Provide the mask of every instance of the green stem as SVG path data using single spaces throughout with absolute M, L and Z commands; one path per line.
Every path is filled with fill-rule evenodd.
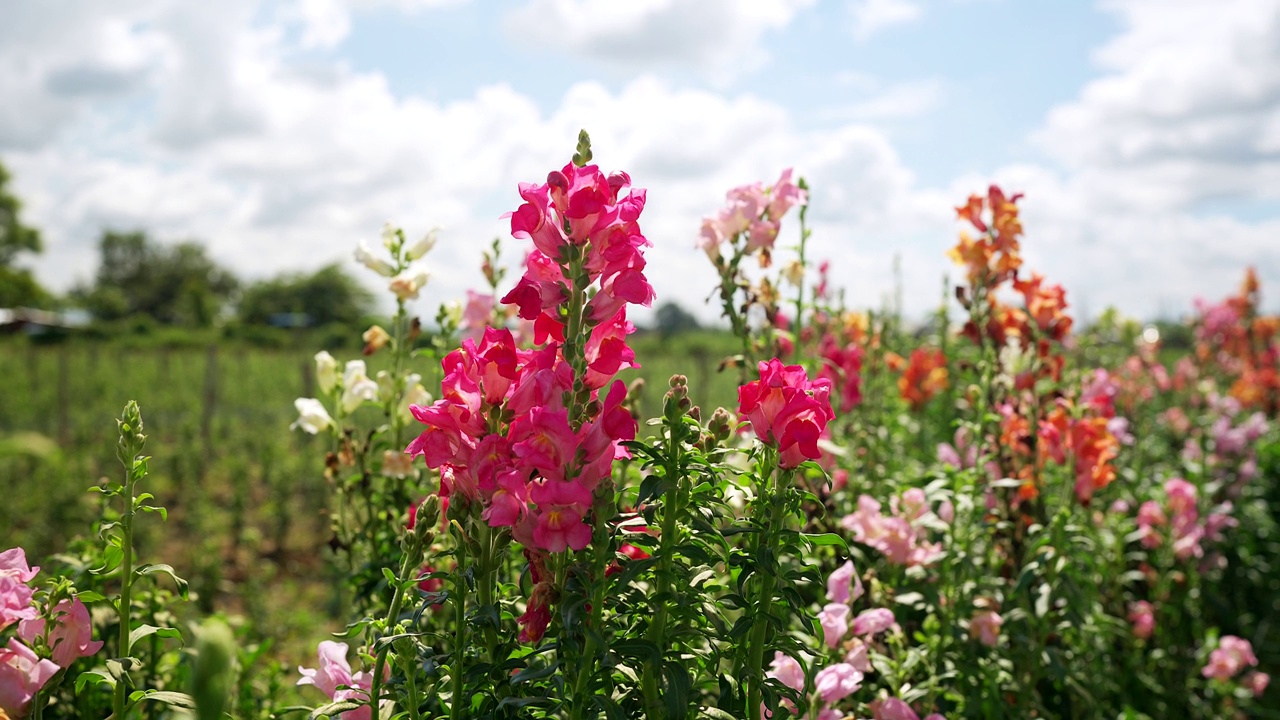
M 801 338 L 803 327 L 803 318 L 805 283 L 805 274 L 803 270 L 807 270 L 806 257 L 806 246 L 810 232 L 806 225 L 806 206 L 802 206 L 800 214 L 800 238 L 798 250 L 798 260 L 802 269 L 797 285 L 797 292 L 795 304 L 795 319 L 793 325 L 793 351 L 798 361 L 801 359 Z
M 777 578 L 772 569 L 761 566 L 760 571 L 762 576 L 760 588 L 754 608 L 751 633 L 749 637 L 747 674 L 748 690 L 747 717 L 756 717 L 760 710 L 762 699 L 763 665 L 768 624 L 766 618 L 773 601 Z M 756 558 L 762 557 L 764 547 L 772 546 L 774 538 L 782 524 L 784 505 L 782 496 L 787 486 L 782 482 L 771 488 L 767 483 L 762 490 L 762 499 L 768 511 L 767 525 L 762 529 L 757 546 Z M 776 460 L 776 455 L 771 453 L 769 457 Z M 791 477 L 789 472 L 786 477 L 781 480 Z
M 465 610 L 465 573 L 467 540 L 459 530 L 457 541 L 457 564 L 454 575 L 454 639 L 451 684 L 452 691 L 450 710 L 450 720 L 457 720 L 463 716 L 463 704 L 462 700 L 464 675 L 463 668 L 465 657 L 466 633 Z
M 669 591 L 674 549 L 677 543 L 678 498 L 682 489 L 681 458 L 682 446 L 674 425 L 668 425 L 669 452 L 666 473 L 667 484 L 661 509 L 662 515 L 657 575 L 656 580 L 654 619 L 649 629 L 649 640 L 663 652 L 667 647 L 665 636 L 669 602 L 667 595 Z M 665 717 L 665 708 L 658 694 L 659 688 L 660 668 L 651 662 L 644 667 L 643 686 L 647 717 L 660 718 Z
M 408 548 L 402 560 L 401 568 L 390 608 L 386 617 L 385 628 L 393 632 L 397 625 L 405 594 L 404 579 L 409 577 L 417 561 L 421 544 L 416 538 Z M 374 718 L 378 716 L 379 697 L 386 661 L 386 657 L 391 647 L 389 643 L 377 651 L 373 676 L 371 680 L 370 699 Z M 416 717 L 417 707 L 414 703 L 412 711 Z M 412 682 L 412 673 L 406 673 Z
M 121 591 L 117 610 L 119 619 L 118 642 L 120 657 L 126 659 L 131 656 L 131 590 L 133 570 L 134 470 L 138 458 L 134 454 L 126 467 L 125 480 L 123 487 L 124 511 L 121 521 L 123 557 L 121 563 Z M 115 686 L 113 712 L 116 720 L 124 720 L 129 689 L 126 682 L 120 679 Z

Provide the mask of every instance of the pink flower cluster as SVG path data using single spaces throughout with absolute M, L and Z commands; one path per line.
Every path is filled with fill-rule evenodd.
M 1159 548 L 1166 540 L 1157 528 L 1169 527 L 1169 538 L 1176 558 L 1180 560 L 1203 556 L 1201 540 L 1220 540 L 1224 529 L 1236 525 L 1237 521 L 1230 514 L 1233 505 L 1228 501 L 1217 508 L 1201 524 L 1198 506 L 1198 492 L 1195 486 L 1181 478 L 1172 478 L 1164 483 L 1165 502 L 1161 504 L 1153 500 L 1144 502 L 1138 510 L 1137 519 L 1142 544 L 1149 549 Z
M 1249 641 L 1236 636 L 1225 635 L 1220 638 L 1218 647 L 1211 652 L 1208 662 L 1201 672 L 1204 677 L 1228 682 L 1246 668 L 1257 666 L 1259 662 Z M 1244 684 L 1251 689 L 1255 696 L 1261 695 L 1269 683 L 1269 674 L 1254 671 L 1244 678 Z
M 949 522 L 954 512 L 949 502 L 944 502 L 934 514 L 922 489 L 913 488 L 904 492 L 900 499 L 896 497 L 890 500 L 890 515 L 881 514 L 881 503 L 866 495 L 860 495 L 858 502 L 858 510 L 842 519 L 841 526 L 853 533 L 855 541 L 879 550 L 891 563 L 908 566 L 929 565 L 943 555 L 941 543 L 928 543 L 927 525 L 931 523 L 941 521 Z
M 368 702 L 372 684 L 372 675 L 362 672 L 353 673 L 346 657 L 348 650 L 348 644 L 331 641 L 321 641 L 318 646 L 319 668 L 298 667 L 301 676 L 296 685 L 311 685 L 316 687 L 334 701 L 351 700 Z M 372 710 L 369 705 L 341 713 L 342 717 L 351 720 L 372 720 Z
M 59 670 L 70 666 L 75 660 L 98 653 L 104 643 L 92 640 L 92 623 L 86 607 L 78 598 L 61 600 L 53 609 L 54 626 L 49 630 L 33 601 L 34 589 L 29 585 L 40 569 L 29 567 L 23 549 L 14 548 L 0 553 L 0 630 L 18 621 L 17 638 L 11 638 L 5 648 L 0 648 L 0 716 L 23 717 L 34 697 Z M 44 646 L 51 649 L 53 660 L 40 658 L 30 646 L 42 639 Z
M 803 366 L 797 365 L 784 366 L 780 360 L 774 358 L 759 363 L 760 380 L 747 383 L 739 388 L 739 413 L 749 421 L 757 437 L 780 451 L 779 465 L 784 468 L 793 468 L 808 460 L 818 460 L 821 456 L 818 441 L 830 420 L 835 418 L 829 400 L 831 381 L 822 377 L 810 382 Z
M 637 221 L 646 201 L 644 190 L 630 190 L 630 176 L 618 172 L 606 178 L 594 164 L 579 168 L 571 163 L 549 174 L 547 184 L 520 183 L 519 192 L 526 202 L 510 215 L 512 236 L 533 241 L 535 248 L 526 259 L 526 271 L 516 286 L 500 302 L 517 306 L 520 318 L 534 320 L 537 327 L 555 336 L 558 325 L 563 340 L 563 327 L 557 308 L 567 299 L 566 289 L 574 279 L 565 275 L 569 246 L 584 248 L 583 268 L 591 282 L 599 281 L 599 290 L 587 305 L 588 316 L 597 323 L 622 314 L 614 323 L 625 322 L 625 304 L 629 303 L 650 307 L 655 295 L 643 272 L 646 264 L 641 249 L 652 244 L 642 235 Z
M 703 219 L 699 247 L 714 257 L 718 252 L 719 245 L 742 234 L 747 235 L 747 251 L 771 250 L 779 232 L 782 218 L 793 207 L 807 203 L 806 193 L 792 179 L 793 170 L 789 168 L 784 170 L 776 183 L 770 188 L 765 188 L 760 182 L 735 188 L 726 193 L 727 204 L 717 215 Z
M 479 344 L 469 338 L 443 360 L 442 398 L 429 407 L 411 406 L 412 414 L 428 428 L 406 448 L 409 454 L 424 456 L 427 466 L 441 470 L 441 496 L 448 498 L 456 494 L 483 505 L 482 517 L 491 527 L 512 527 L 514 536 L 523 544 L 549 551 L 581 550 L 591 542 L 591 528 L 582 522 L 591 507 L 593 490 L 611 472 L 614 459 L 627 456 L 621 442 L 634 439 L 638 424 L 622 405 L 626 391 L 622 381 L 615 381 L 598 406 L 598 412 L 575 431 L 563 399 L 573 386 L 573 371 L 560 353 L 558 342 L 533 350 L 517 349 L 510 331 L 487 328 Z M 587 344 L 587 383 L 594 392 L 605 378 L 630 365 L 630 352 L 621 341 L 631 324 L 623 326 L 598 324 Z

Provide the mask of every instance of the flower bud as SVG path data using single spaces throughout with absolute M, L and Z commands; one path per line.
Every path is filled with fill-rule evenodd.
M 315 355 L 316 371 L 316 376 L 317 382 L 322 392 L 327 393 L 332 391 L 337 386 L 337 373 L 338 363 L 336 359 L 326 351 L 322 350 Z
M 366 343 L 362 353 L 367 356 L 371 355 L 384 347 L 393 340 L 391 336 L 384 328 L 375 324 L 363 333 L 362 340 Z
M 433 534 L 439 521 L 440 509 L 440 499 L 438 495 L 432 494 L 424 498 L 417 508 L 414 532 L 419 540 L 424 540 L 429 534 Z
M 423 256 L 432 250 L 436 243 L 441 227 L 433 228 L 419 240 L 407 248 L 404 256 L 406 260 L 411 262 Z
M 146 440 L 146 436 L 143 432 L 143 423 L 141 418 L 140 409 L 136 401 L 130 400 L 123 409 L 121 418 L 117 421 L 119 431 L 118 454 L 122 462 L 128 463 L 141 452 Z

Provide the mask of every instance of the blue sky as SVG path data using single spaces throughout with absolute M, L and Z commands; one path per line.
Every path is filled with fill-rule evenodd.
M 658 295 L 700 310 L 715 278 L 693 246 L 701 216 L 714 213 L 726 190 L 795 167 L 813 183 L 814 254 L 831 259 L 853 302 L 875 306 L 893 291 L 890 269 L 901 258 L 907 311 L 920 315 L 934 305 L 956 228 L 950 208 L 992 181 L 1026 193 L 1027 259 L 1091 314 L 1111 304 L 1134 316 L 1182 313 L 1196 296 L 1221 297 L 1234 289 L 1246 263 L 1258 266 L 1268 307 L 1280 308 L 1280 221 L 1280 7 L 1272 0 L 752 0 L 231 0 L 213 5 L 159 0 L 21 3 L 0 32 L 0 159 L 11 168 L 31 220 L 45 231 L 47 253 L 29 261 L 43 281 L 61 290 L 91 274 L 102 228 L 147 229 L 162 241 L 201 238 L 215 257 L 250 278 L 349 259 L 356 239 L 374 240 L 383 221 L 392 220 L 414 234 L 445 225 L 422 312 L 479 284 L 479 249 L 506 229 L 498 216 L 517 206 L 516 183 L 539 180 L 568 157 L 579 126 L 591 130 L 602 167 L 627 170 L 651 198 L 642 225 L 655 244 L 650 256 Z

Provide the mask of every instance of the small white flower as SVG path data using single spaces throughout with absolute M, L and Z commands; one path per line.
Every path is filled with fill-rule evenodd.
M 378 398 L 379 402 L 387 402 L 396 396 L 398 389 L 390 373 L 385 370 L 379 370 L 375 377 L 379 389 Z
M 383 227 L 381 233 L 382 243 L 387 250 L 394 252 L 395 245 L 398 241 L 397 229 L 391 222 L 386 222 Z
M 402 420 L 407 423 L 414 419 L 410 409 L 411 405 L 426 406 L 430 405 L 433 400 L 432 396 L 420 382 L 421 378 L 419 374 L 410 374 L 406 379 L 406 383 L 409 387 L 399 409 Z
M 362 240 L 355 251 L 354 255 L 356 260 L 375 272 L 386 277 L 391 277 L 395 272 L 393 267 L 385 261 L 375 257 Z
M 420 290 L 428 281 L 430 274 L 424 265 L 420 263 L 410 266 L 392 278 L 389 284 L 390 290 L 401 300 L 417 299 Z
M 440 227 L 435 227 L 419 240 L 407 248 L 404 256 L 406 260 L 411 262 L 426 255 L 436 244 L 438 235 L 441 229 Z
M 333 425 L 333 421 L 323 404 L 317 398 L 297 398 L 294 403 L 299 416 L 298 420 L 291 424 L 290 429 L 296 429 L 300 428 L 306 432 L 314 435 L 329 428 Z
M 337 370 L 338 364 L 336 359 L 326 351 L 322 350 L 315 355 L 316 371 L 316 375 L 317 381 L 322 392 L 327 393 L 333 390 L 337 383 Z
M 375 401 L 378 396 L 378 383 L 368 377 L 365 363 L 360 359 L 347 362 L 343 378 L 343 388 L 342 403 L 345 413 L 351 413 L 366 401 Z

